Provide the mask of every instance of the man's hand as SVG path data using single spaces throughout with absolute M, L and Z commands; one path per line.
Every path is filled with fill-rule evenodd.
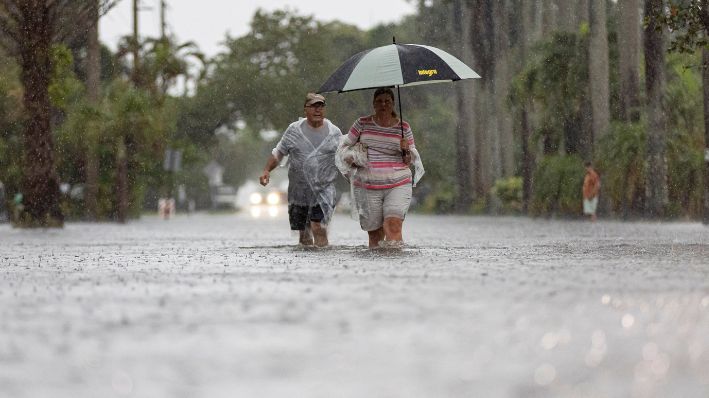
M 262 174 L 259 178 L 260 183 L 262 186 L 266 186 L 269 183 L 270 179 L 270 172 L 266 170 L 264 170 Z

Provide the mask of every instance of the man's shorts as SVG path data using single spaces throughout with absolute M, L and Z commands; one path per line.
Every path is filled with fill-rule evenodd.
M 598 202 L 598 198 L 597 196 L 590 199 L 584 199 L 583 202 L 583 211 L 585 215 L 592 215 L 596 213 L 596 210 Z
M 291 230 L 305 230 L 306 225 L 311 221 L 314 222 L 321 222 L 324 218 L 324 213 L 319 205 L 312 207 L 289 204 L 288 210 L 290 226 Z
M 410 206 L 412 195 L 412 185 L 409 183 L 392 188 L 384 189 L 368 189 L 360 187 L 355 187 L 355 194 L 356 200 L 366 200 L 366 204 L 363 207 L 367 209 L 367 214 L 360 214 L 359 220 L 362 230 L 367 231 L 373 231 L 382 227 L 385 218 L 397 218 L 404 220 Z

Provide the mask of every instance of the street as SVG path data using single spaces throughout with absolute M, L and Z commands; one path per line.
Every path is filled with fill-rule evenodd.
M 318 250 L 297 248 L 285 215 L 255 219 L 245 213 L 180 215 L 168 221 L 150 215 L 125 225 L 69 223 L 61 230 L 19 230 L 0 223 L 0 397 L 28 398 L 45 397 L 369 397 L 709 397 L 709 228 L 697 223 L 673 223 L 529 219 L 525 218 L 409 215 L 404 224 L 404 251 L 371 251 L 366 248 L 367 236 L 347 214 L 337 214 L 330 227 L 330 248 Z

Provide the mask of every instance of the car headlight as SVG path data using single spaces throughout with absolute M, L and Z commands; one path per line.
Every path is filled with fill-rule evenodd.
M 249 198 L 251 204 L 254 205 L 260 204 L 262 202 L 263 198 L 261 194 L 257 192 L 255 192 L 251 194 Z
M 277 192 L 272 192 L 268 194 L 266 200 L 269 205 L 276 205 L 280 203 L 280 198 Z

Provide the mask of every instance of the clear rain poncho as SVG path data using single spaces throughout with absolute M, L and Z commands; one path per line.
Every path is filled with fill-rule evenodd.
M 335 163 L 339 172 L 350 182 L 351 212 L 351 217 L 356 220 L 361 216 L 368 218 L 369 214 L 369 210 L 368 206 L 369 200 L 361 195 L 366 195 L 367 190 L 359 190 L 355 189 L 355 183 L 358 173 L 367 173 L 368 169 L 367 147 L 359 141 L 350 146 L 347 135 L 343 135 L 340 139 L 335 158 Z M 424 175 L 425 171 L 420 155 L 415 147 L 410 148 L 412 157 L 411 161 L 414 167 L 413 178 L 413 186 L 415 187 L 420 179 Z M 351 165 L 344 159 L 351 156 L 352 160 Z
M 312 207 L 319 204 L 325 216 L 322 222 L 327 225 L 334 211 L 336 194 L 334 182 L 339 171 L 335 165 L 335 154 L 342 135 L 341 130 L 325 118 L 324 124 L 328 129 L 328 134 L 316 148 L 301 130 L 302 123 L 307 123 L 307 119 L 301 118 L 289 126 L 278 144 L 274 150 L 288 156 L 288 175 L 289 179 L 288 192 L 288 204 Z

